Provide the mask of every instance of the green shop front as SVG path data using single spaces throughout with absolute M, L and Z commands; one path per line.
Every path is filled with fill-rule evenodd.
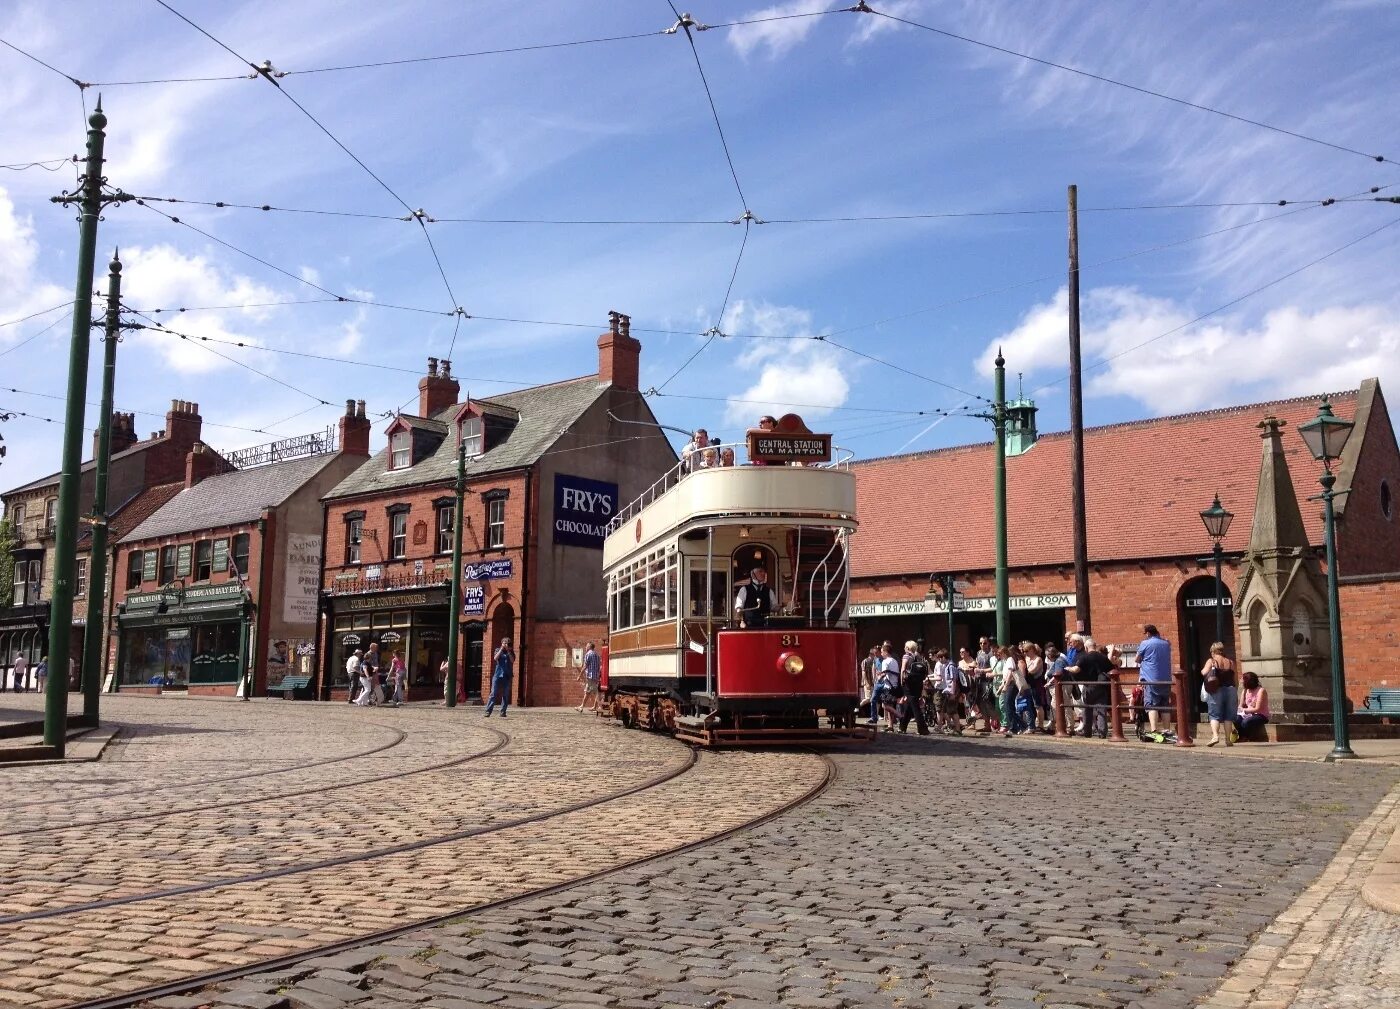
M 157 686 L 165 688 L 187 688 L 191 686 L 236 686 L 244 678 L 251 627 L 245 590 L 236 581 L 226 584 L 180 588 L 128 595 L 119 609 L 118 683 L 123 686 Z

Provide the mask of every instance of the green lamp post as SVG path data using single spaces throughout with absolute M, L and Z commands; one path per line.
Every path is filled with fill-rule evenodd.
M 1299 425 L 1299 431 L 1313 457 L 1324 464 L 1324 473 L 1320 479 L 1322 494 L 1309 500 L 1321 499 L 1324 505 L 1325 540 L 1328 592 L 1334 746 L 1327 760 L 1352 759 L 1357 756 L 1349 745 L 1342 639 L 1341 635 L 1335 535 L 1334 487 L 1336 479 L 1331 464 L 1339 458 L 1354 426 L 1352 422 L 1334 416 L 1329 400 L 1324 398 L 1314 419 Z
M 1232 523 L 1234 515 L 1223 507 L 1217 492 L 1211 506 L 1199 513 L 1208 533 L 1214 542 L 1212 553 L 1215 569 L 1215 614 L 1216 620 L 1215 641 L 1229 644 L 1224 641 L 1224 588 L 1222 576 L 1223 558 L 1224 552 L 1222 542 Z

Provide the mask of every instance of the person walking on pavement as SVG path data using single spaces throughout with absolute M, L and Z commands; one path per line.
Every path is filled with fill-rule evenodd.
M 1225 655 L 1225 646 L 1221 641 L 1211 644 L 1210 655 L 1201 672 L 1212 736 L 1207 746 L 1217 746 L 1220 742 L 1220 728 L 1225 725 L 1225 746 L 1233 745 L 1234 722 L 1238 711 L 1238 696 L 1236 671 L 1233 662 Z
M 399 651 L 394 651 L 390 662 L 389 677 L 393 689 L 391 704 L 396 707 L 402 706 L 405 696 L 406 667 Z
M 363 654 L 361 650 L 357 649 L 346 659 L 345 670 L 349 684 L 347 703 L 355 704 L 360 690 L 360 670 Z
M 42 693 L 46 692 L 46 686 L 48 674 L 48 663 L 47 656 L 43 655 L 34 670 L 35 687 L 37 691 Z
M 1143 628 L 1145 636 L 1137 651 L 1137 661 L 1139 665 L 1139 678 L 1144 687 L 1150 732 L 1155 733 L 1159 732 L 1159 721 L 1164 723 L 1170 720 L 1160 708 L 1169 708 L 1171 701 L 1172 679 L 1172 659 L 1170 643 L 1161 637 L 1155 625 L 1147 623 Z
M 584 693 L 577 710 L 582 714 L 591 696 L 593 702 L 590 710 L 597 712 L 600 700 L 599 689 L 601 674 L 601 657 L 597 651 L 593 641 L 589 641 L 584 652 L 579 675 L 584 687 Z
M 929 730 L 922 707 L 922 698 L 924 683 L 930 671 L 927 662 L 921 653 L 917 641 L 906 641 L 900 669 L 901 685 L 903 689 L 903 698 L 899 721 L 899 728 L 902 733 L 906 732 L 911 717 L 915 720 L 918 733 L 922 735 L 929 735 Z
M 501 705 L 501 718 L 506 717 L 509 704 L 515 654 L 511 646 L 511 638 L 505 637 L 493 657 L 493 667 L 491 693 L 486 708 L 485 717 L 490 717 L 497 703 Z
M 13 666 L 13 688 L 16 693 L 25 692 L 28 686 L 28 664 L 24 654 L 16 654 Z

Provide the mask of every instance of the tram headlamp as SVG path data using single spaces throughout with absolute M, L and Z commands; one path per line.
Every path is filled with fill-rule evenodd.
M 790 675 L 794 676 L 799 675 L 803 672 L 805 665 L 803 658 L 798 654 L 789 652 L 785 652 L 779 656 L 778 665 L 780 670 Z

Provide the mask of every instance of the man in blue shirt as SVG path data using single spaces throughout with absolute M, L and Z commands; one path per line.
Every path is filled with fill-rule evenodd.
M 594 641 L 589 641 L 583 656 L 579 677 L 584 685 L 584 695 L 577 709 L 581 714 L 591 697 L 593 703 L 591 709 L 596 712 L 599 704 L 599 686 L 601 675 L 601 655 L 597 652 Z
M 1164 713 L 1154 709 L 1170 706 L 1172 679 L 1171 644 L 1161 637 L 1155 625 L 1147 624 L 1144 628 L 1145 638 L 1139 646 L 1136 657 L 1139 667 L 1139 677 L 1144 689 L 1144 699 L 1147 706 L 1150 732 L 1159 732 L 1159 715 L 1163 723 L 1169 720 Z

